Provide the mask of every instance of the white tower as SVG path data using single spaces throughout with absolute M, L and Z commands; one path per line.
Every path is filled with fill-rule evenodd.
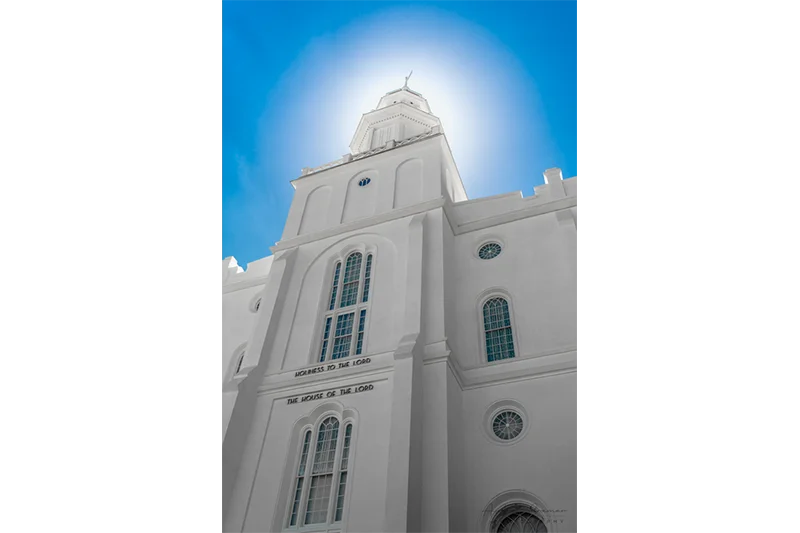
M 271 248 L 273 255 L 240 269 L 232 257 L 223 261 L 223 506 L 225 531 L 511 531 L 575 531 L 576 282 L 575 277 L 577 178 L 563 180 L 558 168 L 545 171 L 546 184 L 527 197 L 518 192 L 469 201 L 440 123 L 423 96 L 406 86 L 383 95 L 376 109 L 361 116 L 348 153 L 338 160 L 303 172 L 292 183 L 295 193 L 281 240 Z

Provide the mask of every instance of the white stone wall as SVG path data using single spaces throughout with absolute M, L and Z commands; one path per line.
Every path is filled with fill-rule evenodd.
M 449 271 L 454 280 L 454 291 L 447 297 L 453 299 L 455 318 L 452 322 L 452 335 L 447 336 L 459 364 L 466 369 L 485 365 L 485 354 L 481 346 L 482 324 L 480 301 L 491 292 L 505 295 L 510 302 L 512 318 L 517 342 L 516 358 L 527 358 L 576 349 L 576 280 L 575 227 L 570 223 L 560 223 L 554 213 L 520 220 L 457 236 Z M 490 260 L 478 259 L 477 249 L 485 242 L 499 242 L 503 249 L 499 256 Z
M 402 147 L 297 179 L 294 183 L 296 189 L 282 237 L 282 241 L 336 227 L 372 215 L 381 215 L 412 204 L 438 199 L 442 196 L 443 178 L 441 172 L 442 164 L 441 135 Z M 368 177 L 372 180 L 367 187 L 358 187 L 357 182 L 363 177 Z
M 463 391 L 462 406 L 464 467 L 462 472 L 465 491 L 463 507 L 466 511 L 466 531 L 476 531 L 487 503 L 498 494 L 511 490 L 526 490 L 541 499 L 553 513 L 553 520 L 562 520 L 555 531 L 576 531 L 576 408 L 576 373 L 506 383 Z M 521 405 L 527 416 L 527 428 L 522 439 L 506 445 L 494 442 L 488 435 L 485 416 L 493 403 L 511 400 Z M 562 509 L 568 511 L 564 513 L 554 512 Z
M 223 407 L 222 430 L 224 438 L 237 396 L 240 379 L 235 375 L 240 354 L 246 351 L 256 321 L 257 313 L 255 306 L 261 295 L 273 259 L 271 256 L 249 264 L 246 271 L 240 268 L 232 257 L 223 261 L 222 334 L 222 371 Z
M 259 532 L 280 530 L 287 523 L 294 489 L 294 470 L 297 463 L 297 452 L 301 444 L 301 428 L 297 428 L 297 422 L 312 412 L 314 421 L 343 409 L 343 405 L 358 413 L 351 444 L 352 450 L 348 478 L 347 512 L 341 526 L 344 531 L 381 531 L 383 527 L 388 449 L 388 434 L 391 385 L 391 376 L 385 374 L 379 378 L 370 380 L 348 379 L 326 384 L 322 389 L 340 389 L 369 380 L 375 388 L 367 393 L 354 394 L 341 402 L 337 399 L 288 405 L 286 392 L 266 393 L 259 397 L 259 412 L 269 418 L 266 426 L 262 420 L 258 427 L 263 443 L 254 478 L 248 498 L 252 502 L 243 517 L 243 531 Z M 317 391 L 320 387 L 307 385 L 293 390 L 294 397 Z
M 514 501 L 532 502 L 548 521 L 548 532 L 576 530 L 576 178 L 562 181 L 559 172 L 548 170 L 547 183 L 530 196 L 514 193 L 467 201 L 444 136 L 439 135 L 300 177 L 281 241 L 273 249 L 274 255 L 241 269 L 230 259 L 223 262 L 223 506 L 225 531 L 281 531 L 287 524 L 302 429 L 327 414 L 351 418 L 355 424 L 343 522 L 306 531 L 485 531 L 492 512 L 487 506 Z M 334 263 L 356 250 L 374 255 L 364 352 L 358 357 L 323 363 L 317 362 Z M 483 345 L 481 302 L 492 294 L 502 294 L 510 301 L 516 358 L 488 363 Z M 510 443 L 498 443 L 488 432 L 490 410 L 506 404 L 525 414 L 523 437 Z M 488 241 L 501 243 L 503 253 L 489 261 L 477 258 L 477 247 Z M 243 344 L 247 350 L 241 374 L 232 379 L 231 368 Z M 251 304 L 262 297 L 263 307 L 255 314 Z M 356 185 L 365 176 L 372 180 L 366 188 Z

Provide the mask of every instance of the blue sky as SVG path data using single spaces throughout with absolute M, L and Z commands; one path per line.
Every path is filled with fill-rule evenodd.
M 533 187 L 542 183 L 545 168 L 561 167 L 566 178 L 576 175 L 576 3 L 565 1 L 533 2 L 264 2 L 224 1 L 223 6 L 223 185 L 222 189 L 223 257 L 234 255 L 241 266 L 270 254 L 269 247 L 280 239 L 293 194 L 289 181 L 299 176 L 301 168 L 320 165 L 345 155 L 361 114 L 374 108 L 382 95 L 403 85 L 405 75 L 414 70 L 408 86 L 426 96 L 433 113 L 440 118 L 470 199 L 519 190 L 526 196 L 533 195 Z

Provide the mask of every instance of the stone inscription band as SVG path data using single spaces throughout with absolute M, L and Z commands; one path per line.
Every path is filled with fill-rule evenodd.
M 298 377 L 315 374 L 345 368 L 349 368 L 370 363 L 371 359 L 368 357 L 361 358 L 348 361 L 344 361 L 325 365 L 321 365 L 310 369 L 306 369 L 295 372 L 294 377 Z
M 295 397 L 287 399 L 287 404 L 291 404 L 302 403 L 307 401 L 311 401 L 324 399 L 363 392 L 371 391 L 375 388 L 373 384 L 363 384 L 355 386 L 338 388 Z

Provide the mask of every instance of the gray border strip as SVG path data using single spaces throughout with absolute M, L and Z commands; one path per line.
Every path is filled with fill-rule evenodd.
M 578 0 L 578 176 L 583 176 L 583 0 Z
M 222 263 L 222 0 L 217 0 L 217 264 Z

